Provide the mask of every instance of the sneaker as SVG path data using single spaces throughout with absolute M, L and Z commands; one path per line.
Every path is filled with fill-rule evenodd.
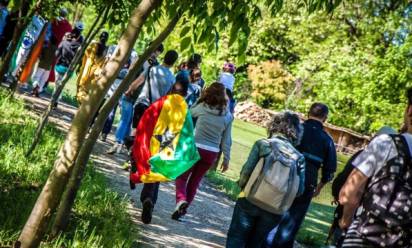
M 39 97 L 39 86 L 35 86 L 32 91 L 31 94 L 31 95 L 35 97 Z
M 106 142 L 107 138 L 107 134 L 102 133 L 101 136 L 101 141 Z
M 173 220 L 177 220 L 177 221 L 183 216 L 187 213 L 187 209 L 189 205 L 188 202 L 184 201 L 179 201 L 176 206 L 175 210 L 171 217 Z
M 113 146 L 113 147 L 108 150 L 107 153 L 107 154 L 111 154 L 120 153 L 122 146 L 123 145 L 116 142 Z
M 144 224 L 150 224 L 151 222 L 153 209 L 154 207 L 153 203 L 151 199 L 147 198 L 143 203 L 143 207 L 141 219 Z

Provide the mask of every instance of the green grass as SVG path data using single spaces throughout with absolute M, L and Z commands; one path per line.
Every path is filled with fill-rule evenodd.
M 219 189 L 226 193 L 231 198 L 235 200 L 240 192 L 240 190 L 236 183 L 241 169 L 248 156 L 252 146 L 256 140 L 266 137 L 266 130 L 253 124 L 248 123 L 239 120 L 235 120 L 233 125 L 232 136 L 233 141 L 232 148 L 230 166 L 229 170 L 223 174 L 219 172 L 212 172 L 208 173 L 208 179 Z M 298 241 L 310 246 L 318 247 L 323 245 L 326 239 L 330 224 L 333 218 L 333 214 L 334 208 L 331 204 L 332 199 L 331 190 L 331 184 L 327 184 L 324 188 L 319 196 L 313 199 L 311 206 L 297 237 Z M 345 163 L 348 158 L 344 155 L 338 154 L 338 171 L 342 170 Z
M 31 210 L 50 171 L 64 137 L 63 133 L 49 125 L 44 132 L 44 137 L 32 157 L 25 158 L 24 154 L 30 143 L 35 130 L 36 120 L 30 117 L 22 101 L 6 99 L 6 91 L 0 89 L 0 209 L 0 244 L 9 244 L 16 240 Z M 133 240 L 136 236 L 136 230 L 127 213 L 127 201 L 109 188 L 104 175 L 97 172 L 90 165 L 87 170 L 80 190 L 78 194 L 68 230 L 64 235 L 51 242 L 43 243 L 41 247 L 130 247 Z

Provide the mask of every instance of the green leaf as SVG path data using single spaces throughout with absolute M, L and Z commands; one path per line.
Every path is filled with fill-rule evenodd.
M 185 37 L 188 33 L 190 31 L 190 27 L 189 26 L 185 26 L 181 31 L 180 33 L 180 37 Z
M 189 46 L 191 42 L 191 37 L 186 37 L 182 39 L 180 45 L 180 50 L 182 51 L 186 50 Z

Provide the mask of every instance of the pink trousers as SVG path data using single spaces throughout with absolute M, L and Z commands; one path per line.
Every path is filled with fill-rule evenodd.
M 214 163 L 219 153 L 198 148 L 200 156 L 200 160 L 189 170 L 177 178 L 175 182 L 176 188 L 176 202 L 182 201 L 186 201 L 190 204 L 194 199 L 198 188 L 203 177 Z

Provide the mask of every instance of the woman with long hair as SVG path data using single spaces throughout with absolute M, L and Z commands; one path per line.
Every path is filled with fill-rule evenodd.
M 233 120 L 233 116 L 228 109 L 227 103 L 228 99 L 223 85 L 219 83 L 213 83 L 203 91 L 201 96 L 197 102 L 190 110 L 193 118 L 197 119 L 195 130 L 195 143 L 201 158 L 191 169 L 176 179 L 176 208 L 171 218 L 177 220 L 185 214 L 188 207 L 194 199 L 196 192 L 203 177 L 216 160 L 220 149 L 220 144 L 222 143 L 222 150 L 224 155 L 224 159 L 221 166 L 222 172 L 226 171 L 229 165 L 231 144 L 232 144 L 231 133 L 231 128 Z

